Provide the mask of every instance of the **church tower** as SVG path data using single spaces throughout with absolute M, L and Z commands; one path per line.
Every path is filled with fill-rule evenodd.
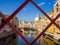
M 40 17 L 38 13 L 34 20 L 35 22 L 40 20 Z

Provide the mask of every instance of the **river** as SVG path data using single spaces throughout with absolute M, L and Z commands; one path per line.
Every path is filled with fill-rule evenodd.
M 24 34 L 24 35 L 26 38 L 27 39 L 31 42 L 36 38 L 31 34 Z M 25 42 L 19 35 L 18 37 L 18 41 L 17 45 L 27 45 L 27 43 L 25 43 Z M 33 44 L 36 45 L 40 45 L 39 41 L 37 41 Z

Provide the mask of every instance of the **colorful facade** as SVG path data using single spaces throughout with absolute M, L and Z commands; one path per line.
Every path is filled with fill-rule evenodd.
M 16 16 L 12 19 L 11 20 L 10 22 L 18 29 L 19 22 L 17 17 Z M 13 28 L 9 27 L 10 26 L 6 24 L 2 29 L 2 30 L 11 31 L 12 29 Z M 1 16 L 0 19 L 0 24 L 4 22 L 4 20 Z M 9 15 L 5 15 L 7 19 L 9 16 Z

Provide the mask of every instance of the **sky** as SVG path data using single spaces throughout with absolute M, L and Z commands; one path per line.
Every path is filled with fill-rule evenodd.
M 31 22 L 29 21 L 34 21 L 34 19 L 38 13 L 42 19 L 43 16 L 45 16 L 34 6 L 31 2 L 29 3 L 16 15 L 19 20 L 22 21 L 26 21 Z M 0 10 L 3 14 L 7 15 L 11 15 L 17 8 L 23 4 L 26 0 L 0 0 Z M 54 4 L 58 1 L 56 0 L 33 0 L 40 8 L 48 14 L 54 9 Z

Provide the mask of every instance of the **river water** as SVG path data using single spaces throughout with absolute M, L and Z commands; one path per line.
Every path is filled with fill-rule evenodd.
M 27 39 L 31 42 L 36 38 L 31 34 L 24 34 L 24 35 L 26 38 Z M 23 39 L 19 36 L 18 37 L 18 41 L 17 45 L 27 45 Z M 36 45 L 40 45 L 39 41 L 37 41 L 33 44 Z

